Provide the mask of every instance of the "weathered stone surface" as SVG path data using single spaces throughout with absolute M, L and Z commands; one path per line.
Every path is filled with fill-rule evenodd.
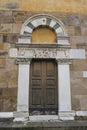
M 5 82 L 5 76 L 1 76 L 3 77 L 0 77 L 0 83 Z
M 15 63 L 15 60 L 13 59 L 7 58 L 6 61 L 6 72 L 17 71 L 18 67 Z M 8 76 L 7 75 L 7 77 L 8 77 Z
M 0 33 L 12 33 L 12 24 L 1 24 L 0 27 Z
M 10 77 L 8 83 L 8 87 L 10 88 L 14 88 L 18 86 L 18 76 L 17 72 L 12 73 L 14 74 L 14 76 L 10 74 Z
M 19 7 L 19 3 L 17 2 L 10 2 L 5 5 L 7 7 L 5 8 L 12 9 L 18 9 Z
M 18 81 L 18 72 L 17 65 L 15 65 L 15 60 L 7 59 L 6 60 L 6 72 L 5 73 L 6 77 L 6 81 L 8 84 L 8 88 L 13 88 L 17 87 Z
M 17 89 L 13 88 L 15 89 L 10 89 L 6 88 L 8 89 L 3 89 L 3 95 L 2 93 L 3 103 L 3 111 L 12 111 L 16 110 L 16 103 L 17 93 Z
M 0 88 L 7 88 L 8 87 L 8 83 L 6 81 L 2 81 L 1 83 L 0 81 Z
M 76 111 L 81 110 L 80 101 L 79 99 L 74 96 L 72 96 L 72 101 L 71 99 L 72 103 L 72 109 Z
M 3 89 L 3 93 L 2 97 L 6 97 L 4 98 L 9 97 L 13 97 L 17 95 L 17 88 L 5 88 Z
M 82 22 L 82 26 L 85 27 L 87 27 L 87 16 L 86 14 L 86 19 L 83 18 Z
M 4 98 L 3 101 L 3 111 L 16 111 L 16 106 L 17 108 L 16 103 L 16 98 L 18 97 L 7 97 L 9 98 Z
M 5 49 L 2 47 L 4 46 L 1 42 L 0 45 L 0 50 L 1 50 Z
M 17 89 L 16 88 L 10 89 L 6 88 L 2 87 L 4 88 L 0 88 L 0 111 L 16 111 L 16 106 L 17 102 L 16 104 L 17 100 Z
M 42 11 L 49 12 L 53 12 L 51 11 L 55 12 L 59 12 L 70 13 L 86 13 L 87 11 L 87 7 L 86 9 L 87 2 L 86 0 L 80 1 L 70 0 L 72 1 L 67 0 L 69 1 L 65 1 L 63 0 L 59 2 L 56 0 L 48 1 L 48 2 L 45 0 L 40 1 L 40 0 L 38 2 L 35 0 L 34 1 L 30 0 L 26 0 L 26 4 L 24 1 L 25 0 L 18 0 L 20 1 L 16 0 L 9 0 L 11 1 L 7 0 L 1 0 L 0 3 L 1 6 L 0 7 L 1 10 L 12 9 L 21 10 L 23 10 L 30 11 L 28 10 L 32 11 L 36 11 L 35 9 L 38 7 L 37 11 L 40 12 L 44 12 Z M 62 7 L 60 6 L 61 4 L 62 6 Z M 54 7 L 55 5 L 55 9 Z M 38 6 L 39 5 L 41 6 Z
M 81 110 L 83 110 L 84 111 L 87 110 L 87 93 L 86 93 L 86 95 L 83 96 L 83 95 L 80 97 L 80 105 L 81 105 Z M 87 91 L 86 91 L 87 92 Z
M 75 61 L 75 59 L 72 63 L 71 68 L 75 71 L 82 71 L 87 70 L 87 64 L 86 66 L 87 62 L 86 60 L 79 60 Z
M 3 24 L 9 24 L 14 23 L 14 19 L 13 16 L 7 15 L 9 16 L 1 15 L 0 16 L 0 23 Z
M 81 117 L 78 122 L 77 120 L 75 121 L 61 121 L 57 120 L 59 121 L 54 121 L 40 122 L 29 122 L 31 121 L 23 122 L 12 122 L 12 119 L 11 118 L 7 120 L 5 119 L 6 120 L 1 119 L 0 122 L 0 129 L 3 130 L 7 129 L 8 130 L 32 130 L 30 129 L 35 130 L 86 130 L 87 128 L 87 122 L 85 119 L 84 121 L 80 120 L 84 117 Z
M 75 36 L 81 36 L 81 28 L 82 27 L 79 26 L 75 27 Z
M 0 100 L 2 97 L 3 92 L 2 94 L 2 88 L 0 88 Z
M 23 24 L 13 24 L 13 28 L 12 32 L 15 33 L 20 33 L 20 32 L 22 25 Z
M 73 97 L 75 95 L 86 95 L 87 91 L 87 89 L 80 85 L 82 84 L 81 81 L 79 85 L 77 82 L 77 85 L 76 83 L 72 89 L 72 93 Z
M 4 11 L 0 11 L 0 23 L 3 23 L 1 24 L 6 23 L 13 23 L 14 21 L 13 17 L 12 16 L 12 11 L 11 10 L 8 10 Z
M 87 36 L 87 25 L 86 27 L 82 26 L 81 27 L 81 33 L 83 36 Z
M 87 37 L 85 36 L 72 36 L 70 39 L 71 43 L 76 45 L 76 44 L 80 43 L 78 44 L 82 44 L 87 43 Z
M 8 10 L 4 11 L 0 11 L 0 16 L 12 16 L 12 11 L 11 10 Z
M 3 36 L 4 35 L 0 34 L 0 43 L 3 43 Z
M 5 75 L 5 71 L 4 73 L 3 69 L 0 69 L 1 70 L 0 73 L 0 82 L 5 82 L 6 78 Z
M 1 59 L 0 57 L 0 68 L 4 68 L 6 64 L 6 59 L 4 58 Z
M 74 36 L 75 34 L 75 27 L 73 26 L 65 26 L 67 32 L 69 36 Z
M 85 59 L 85 51 L 82 49 L 76 50 L 78 49 L 67 49 L 69 48 L 65 49 L 64 48 L 62 49 L 63 48 L 60 49 L 57 45 L 55 49 L 55 47 L 53 48 L 49 47 L 51 48 L 46 47 L 48 48 L 39 47 L 37 48 L 33 47 L 35 48 L 30 47 L 32 48 L 24 48 L 22 47 L 18 49 L 16 48 L 11 48 L 9 51 L 9 57 L 12 58 L 18 58 L 18 61 L 19 59 L 22 63 L 24 59 L 24 61 L 26 61 L 31 58 L 54 58 L 58 60 L 62 60 L 75 59 Z M 20 42 L 19 45 L 21 45 Z
M 4 100 L 0 99 L 0 111 L 3 111 L 3 101 Z
M 14 11 L 13 14 L 14 19 L 14 23 L 21 24 L 24 22 L 25 22 L 26 19 L 30 17 L 32 13 L 31 12 L 21 11 Z
M 87 95 L 77 95 L 73 97 L 72 100 L 72 105 L 73 109 L 78 110 L 83 110 L 81 111 L 87 110 L 87 103 L 86 105 L 87 99 Z
M 16 69 L 12 69 L 10 65 L 9 69 L 5 70 L 4 68 L 2 69 L 1 67 L 0 72 L 0 88 L 7 88 L 7 87 L 11 88 L 14 87 L 12 88 L 17 87 L 17 83 L 18 85 L 17 80 L 17 70 Z M 11 69 L 11 70 L 10 71 L 10 69 Z
M 4 43 L 4 48 L 5 52 L 7 52 L 8 55 L 8 51 L 11 47 L 11 44 L 7 43 L 5 45 Z M 6 57 L 6 59 L 7 59 L 7 58 Z
M 75 70 L 71 71 L 70 72 L 72 80 L 74 78 L 82 78 L 83 75 L 82 71 L 73 71 Z M 71 70 L 71 68 L 69 69 Z M 72 66 L 72 65 L 71 64 L 71 66 Z
M 3 50 L 0 50 L 0 58 L 2 59 L 3 58 L 7 58 L 5 56 L 8 54 L 7 51 Z
M 4 43 L 8 43 L 11 44 L 11 43 L 15 44 L 17 42 L 18 38 L 19 35 L 17 34 L 4 34 L 3 37 L 3 41 Z

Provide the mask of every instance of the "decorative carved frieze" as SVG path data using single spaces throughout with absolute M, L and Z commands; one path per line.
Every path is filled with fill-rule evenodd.
M 62 49 L 64 50 L 59 49 L 45 48 L 30 48 L 32 49 L 26 48 L 19 48 L 18 55 L 17 57 L 20 58 L 59 58 L 60 60 L 60 58 L 64 59 L 69 58 L 69 50 L 67 49 Z
M 9 57 L 10 56 L 12 58 L 21 59 L 20 63 L 21 62 L 22 63 L 26 63 L 24 62 L 28 63 L 27 59 L 28 61 L 28 59 L 37 58 L 45 58 L 43 59 L 47 58 L 54 59 L 58 59 L 60 61 L 68 60 L 77 59 L 85 59 L 85 51 L 82 49 L 77 50 L 79 49 L 70 49 L 66 48 L 68 49 L 62 48 L 63 49 L 59 48 L 18 48 L 20 49 L 12 48 L 14 49 L 10 49 Z

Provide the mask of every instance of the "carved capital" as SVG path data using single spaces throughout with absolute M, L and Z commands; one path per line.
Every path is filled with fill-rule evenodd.
M 57 64 L 71 64 L 72 61 L 68 59 L 56 59 Z
M 17 58 L 16 60 L 16 64 L 30 64 L 31 60 L 32 59 L 26 58 Z

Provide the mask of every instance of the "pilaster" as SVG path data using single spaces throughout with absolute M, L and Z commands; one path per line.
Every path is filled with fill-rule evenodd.
M 58 113 L 59 119 L 66 120 L 74 120 L 74 116 L 76 114 L 72 111 L 71 106 L 71 97 L 70 82 L 70 75 L 69 64 L 72 63 L 68 60 L 64 60 L 62 61 L 58 61 L 58 104 L 59 108 Z
M 28 118 L 29 116 L 29 80 L 30 66 L 30 59 L 24 60 L 26 59 L 22 60 L 24 59 L 19 59 L 16 61 L 18 65 L 18 90 L 17 105 L 17 112 L 14 112 L 14 117 L 17 118 L 22 118 L 20 119 L 24 118 Z

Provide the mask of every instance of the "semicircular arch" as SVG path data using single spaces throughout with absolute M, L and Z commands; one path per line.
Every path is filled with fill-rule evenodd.
M 54 16 L 53 15 L 45 14 L 37 14 L 35 15 L 34 15 L 27 19 L 22 26 L 20 33 L 21 39 L 18 40 L 19 43 L 22 41 L 26 43 L 31 43 L 32 39 L 31 41 L 32 37 L 32 32 L 37 28 L 40 26 L 47 27 L 53 30 L 54 30 L 55 34 L 56 34 L 57 44 L 66 46 L 69 45 L 70 45 L 69 40 L 69 38 L 66 32 L 63 22 Z M 24 40 L 21 40 L 22 39 Z
M 41 26 L 47 26 L 53 29 L 54 29 L 54 30 L 56 34 L 56 35 L 61 36 L 67 36 L 67 34 L 64 28 L 64 26 L 62 22 L 58 19 L 55 17 L 51 15 L 45 14 L 37 14 L 39 15 L 35 15 L 26 20 L 24 24 L 23 23 L 22 28 L 20 34 L 22 35 L 27 34 L 31 34 L 32 35 L 33 30 L 38 27 Z

